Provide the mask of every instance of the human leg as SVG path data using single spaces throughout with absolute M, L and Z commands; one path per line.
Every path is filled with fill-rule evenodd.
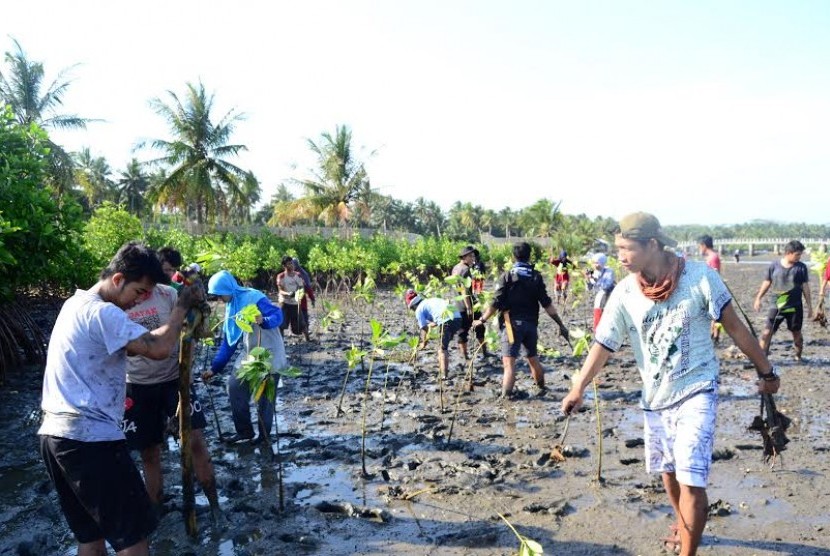
M 196 477 L 200 484 L 209 502 L 211 509 L 218 509 L 219 505 L 218 500 L 218 495 L 216 486 L 215 473 L 202 429 L 195 429 L 191 431 L 191 445 L 193 466 Z
M 107 556 L 107 552 L 104 540 L 102 539 L 101 539 L 87 543 L 78 543 L 78 556 Z
M 249 406 L 251 394 L 250 390 L 246 383 L 241 382 L 232 371 L 228 379 L 228 394 L 232 411 L 232 416 L 237 436 L 241 439 L 252 439 L 254 435 L 253 427 L 251 423 L 250 406 Z
M 161 468 L 161 444 L 155 444 L 141 450 L 141 457 L 144 474 L 144 480 L 148 495 L 152 503 L 156 505 L 161 504 L 163 496 L 163 474 Z
M 803 307 L 797 307 L 795 311 L 786 315 L 786 319 L 787 325 L 792 334 L 796 361 L 801 361 L 803 346 L 803 336 L 802 332 L 803 320 Z
M 502 396 L 507 396 L 512 393 L 515 382 L 515 357 L 507 356 L 503 356 L 502 359 L 504 371 L 503 370 L 502 392 Z
M 530 356 L 527 358 L 531 371 L 531 375 L 534 381 L 538 387 L 544 389 L 545 385 L 544 369 L 539 360 L 537 356 Z
M 87 442 L 44 436 L 41 440 L 41 452 L 48 472 L 54 483 L 61 507 L 69 525 L 79 544 L 79 554 L 92 555 L 103 554 L 104 541 L 108 542 L 119 554 L 128 549 L 134 550 L 125 554 L 147 554 L 147 537 L 156 527 L 157 521 L 143 481 L 134 464 L 124 441 Z
M 681 554 L 694 555 L 700 542 L 707 518 L 708 501 L 706 490 L 714 440 L 715 419 L 717 406 L 717 394 L 713 391 L 699 393 L 668 409 L 655 412 L 645 412 L 645 432 L 647 468 L 650 472 L 661 472 L 667 495 L 676 515 L 679 540 L 673 541 L 680 544 Z M 674 542 L 669 538 L 667 544 Z

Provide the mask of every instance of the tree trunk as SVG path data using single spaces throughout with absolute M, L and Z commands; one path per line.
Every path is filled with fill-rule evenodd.
M 195 538 L 198 533 L 195 509 L 195 493 L 193 481 L 193 470 L 191 441 L 190 390 L 193 347 L 192 331 L 182 331 L 180 338 L 179 365 L 179 422 L 183 496 L 182 511 L 185 522 L 185 528 L 188 535 Z

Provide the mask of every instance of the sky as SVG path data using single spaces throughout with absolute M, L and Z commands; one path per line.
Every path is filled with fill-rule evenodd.
M 151 160 L 158 153 L 134 148 L 140 140 L 172 138 L 164 120 L 151 109 L 150 100 L 184 93 L 186 84 L 202 82 L 213 95 L 216 118 L 232 110 L 244 114 L 231 140 L 249 147 L 235 162 L 260 178 L 265 200 L 287 179 L 304 177 L 315 162 L 306 143 L 344 123 L 352 129 L 355 152 L 365 161 L 374 189 L 407 202 L 422 196 L 446 209 L 459 200 L 492 209 L 523 208 L 544 197 L 560 203 L 563 213 L 618 217 L 636 210 L 650 211 L 666 224 L 728 224 L 760 219 L 828 224 L 830 168 L 830 1 L 625 0 L 377 1 L 228 2 L 181 0 L 7 2 L 0 17 L 0 51 L 12 51 L 14 37 L 32 60 L 43 61 L 48 79 L 67 67 L 72 81 L 61 111 L 99 120 L 84 131 L 51 132 L 52 138 L 72 151 L 87 147 L 119 171 L 132 158 Z

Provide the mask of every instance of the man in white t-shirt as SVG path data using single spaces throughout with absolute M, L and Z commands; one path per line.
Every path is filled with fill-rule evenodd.
M 79 544 L 78 556 L 106 554 L 105 540 L 121 556 L 142 556 L 149 553 L 147 537 L 155 529 L 157 521 L 140 475 L 130 457 L 121 427 L 125 401 L 126 356 L 128 352 L 160 360 L 168 357 L 176 344 L 187 309 L 201 301 L 189 287 L 183 290 L 167 322 L 151 332 L 131 321 L 125 312 L 149 294 L 155 285 L 169 281 L 154 251 L 140 244 L 128 243 L 120 249 L 91 289 L 78 291 L 62 306 L 50 339 L 44 376 L 42 407 L 44 419 L 39 431 L 41 455 L 56 489 L 62 510 Z
M 677 243 L 665 235 L 657 219 L 648 213 L 635 213 L 622 218 L 615 240 L 619 261 L 630 273 L 611 293 L 595 334 L 596 340 L 562 405 L 563 412 L 570 415 L 582 405 L 583 393 L 614 352 L 621 348 L 626 339 L 631 344 L 643 384 L 641 403 L 644 413 L 647 471 L 660 474 L 677 519 L 672 536 L 665 540 L 668 549 L 679 549 L 682 555 L 695 555 L 707 518 L 708 501 L 706 491 L 714 437 L 719 367 L 710 335 L 710 320 L 717 320 L 756 367 L 759 377 L 759 392 L 776 393 L 781 383 L 763 351 L 739 318 L 731 304 L 731 296 L 716 272 L 701 262 L 687 262 L 665 249 Z

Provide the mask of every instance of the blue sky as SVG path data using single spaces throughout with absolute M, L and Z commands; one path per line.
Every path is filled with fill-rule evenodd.
M 617 217 L 635 210 L 653 211 L 666 224 L 744 222 L 755 218 L 826 223 L 830 157 L 830 1 L 553 1 L 283 2 L 145 1 L 138 3 L 103 1 L 59 2 L 47 0 L 36 5 L 16 1 L 4 7 L 0 24 L 1 50 L 10 50 L 16 37 L 32 59 L 44 61 L 48 76 L 76 63 L 65 111 L 105 120 L 84 130 L 53 135 L 71 150 L 87 146 L 120 170 L 132 156 L 149 160 L 153 153 L 131 151 L 139 139 L 170 137 L 162 120 L 149 108 L 149 100 L 199 80 L 216 95 L 217 117 L 232 108 L 246 114 L 234 138 L 250 148 L 237 162 L 260 177 L 267 198 L 284 179 L 302 176 L 313 163 L 305 141 L 344 123 L 352 128 L 355 145 L 363 148 L 374 188 L 409 202 L 422 195 L 447 209 L 454 201 L 470 201 L 492 209 L 524 207 L 543 197 L 562 202 L 563 212 Z

